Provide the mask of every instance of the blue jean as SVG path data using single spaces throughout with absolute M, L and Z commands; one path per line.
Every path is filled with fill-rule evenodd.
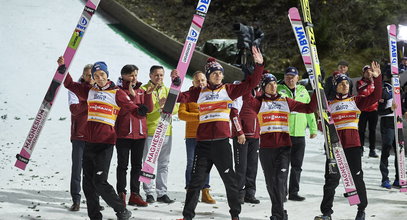
M 72 199 L 74 203 L 80 203 L 81 197 L 80 190 L 81 192 L 81 181 L 82 177 L 81 175 L 82 169 L 83 153 L 85 145 L 85 141 L 79 140 L 71 140 L 72 144 L 72 156 L 71 154 L 72 161 L 71 174 L 70 187 L 70 191 Z
M 185 176 L 186 184 L 185 189 L 187 189 L 190 181 L 191 180 L 191 176 L 194 158 L 195 154 L 195 150 L 197 143 L 196 139 L 194 138 L 186 138 L 185 142 L 186 144 L 187 162 L 186 170 L 185 172 Z M 205 181 L 205 185 L 202 187 L 205 188 L 210 188 L 209 181 L 209 174 L 206 180 Z

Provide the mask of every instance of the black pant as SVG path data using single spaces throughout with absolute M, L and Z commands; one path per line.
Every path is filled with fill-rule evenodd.
M 368 112 L 362 111 L 360 116 L 358 125 L 361 144 L 361 146 L 364 146 L 365 134 L 367 123 L 370 125 L 368 127 L 369 131 L 369 147 L 370 151 L 375 149 L 376 135 L 376 128 L 378 121 L 378 111 L 374 111 Z
M 396 153 L 395 133 L 394 126 L 394 118 L 392 117 L 382 117 L 380 122 L 380 126 L 382 141 L 382 152 L 380 162 L 380 169 L 382 176 L 382 182 L 389 180 L 388 173 L 389 175 L 388 164 L 388 158 L 390 155 L 390 151 L 392 147 Z M 399 180 L 399 177 L 397 161 L 397 157 L 395 157 L 394 164 L 396 170 L 395 179 L 395 180 Z
M 113 151 L 113 145 L 109 144 L 91 143 L 86 143 L 84 151 L 83 164 L 83 188 L 86 199 L 87 205 L 88 215 L 91 220 L 96 220 L 102 219 L 102 215 L 100 211 L 99 197 L 97 196 L 99 195 L 103 198 L 108 205 L 113 208 L 115 212 L 121 212 L 125 210 L 125 208 L 121 200 L 116 193 L 111 185 L 107 182 L 110 164 Z
M 185 203 L 183 211 L 183 215 L 185 219 L 192 219 L 195 215 L 194 209 L 195 210 L 198 200 L 200 191 L 205 183 L 205 181 L 213 165 L 215 165 L 220 175 L 225 186 L 231 216 L 235 217 L 239 215 L 242 207 L 238 201 L 238 190 L 236 180 L 236 175 L 233 169 L 233 161 L 231 148 L 228 138 L 220 140 L 212 141 L 198 141 L 196 146 L 191 178 L 188 186 Z
M 279 220 L 285 220 L 284 203 L 285 193 L 285 189 L 287 182 L 289 162 L 290 147 L 280 147 L 278 148 L 260 148 L 259 152 L 259 156 L 262 167 L 264 173 L 266 184 L 267 189 L 272 203 L 272 207 L 271 211 L 273 217 L 274 216 Z
M 136 139 L 138 140 L 130 139 L 117 139 L 116 145 L 117 153 L 117 174 L 116 172 L 117 181 L 116 188 L 118 193 L 126 193 L 126 182 L 127 170 L 129 159 L 129 154 L 131 151 L 131 162 L 130 183 L 130 191 L 139 194 L 140 192 L 140 184 L 139 179 L 140 171 L 142 167 L 142 161 L 145 139 Z
M 289 188 L 288 192 L 290 196 L 291 195 L 298 194 L 299 190 L 299 186 L 302 169 L 303 159 L 304 159 L 305 147 L 305 137 L 295 137 L 291 136 L 292 147 L 290 149 L 290 153 L 289 162 L 291 166 L 290 172 L 289 183 Z M 287 190 L 284 191 L 287 192 Z
M 245 144 L 239 144 L 237 141 L 237 136 L 233 140 L 234 155 L 235 165 L 235 170 L 237 178 L 237 185 L 240 192 L 238 193 L 241 195 L 249 198 L 255 196 L 256 188 L 256 180 L 258 164 L 259 139 L 253 138 L 247 138 Z
M 368 204 L 365 184 L 363 180 L 363 173 L 361 161 L 362 151 L 362 147 L 352 147 L 350 148 L 344 149 L 344 151 L 351 173 L 361 202 L 358 206 L 358 210 L 364 211 Z M 332 206 L 333 208 L 333 203 L 335 192 L 335 190 L 339 184 L 340 176 L 339 170 L 336 174 L 329 174 L 328 161 L 326 161 L 325 172 L 325 184 L 323 190 L 323 199 L 320 208 L 323 215 L 329 215 L 333 213 Z

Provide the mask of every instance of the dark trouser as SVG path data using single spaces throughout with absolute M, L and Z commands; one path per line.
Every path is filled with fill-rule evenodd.
M 363 180 L 363 173 L 361 161 L 362 151 L 361 147 L 353 147 L 344 149 L 344 151 L 351 173 L 361 202 L 358 206 L 358 210 L 364 211 L 368 204 L 365 184 Z M 339 171 L 335 174 L 329 174 L 328 165 L 328 161 L 326 161 L 325 172 L 325 183 L 323 191 L 323 199 L 320 208 L 323 215 L 329 215 L 333 213 L 332 206 L 333 208 L 333 202 L 336 188 L 339 184 L 340 176 Z
M 242 207 L 238 201 L 238 190 L 236 182 L 236 175 L 233 169 L 233 161 L 231 147 L 229 143 L 229 139 L 225 137 L 225 139 L 213 141 L 198 141 L 196 147 L 191 179 L 187 191 L 185 203 L 183 211 L 183 215 L 185 219 L 192 219 L 195 215 L 194 211 L 198 202 L 199 194 L 212 167 L 214 164 L 220 175 L 225 186 L 231 216 L 235 217 L 239 215 Z
M 395 137 L 395 132 L 394 128 L 388 127 L 383 124 L 386 124 L 385 120 L 388 122 L 387 124 L 393 124 L 393 117 L 382 117 L 381 120 L 381 128 L 380 126 L 382 141 L 382 152 L 380 162 L 380 169 L 382 176 L 382 182 L 389 180 L 388 173 L 389 175 L 388 164 L 388 158 L 390 155 L 390 151 L 392 147 L 396 153 Z M 396 170 L 395 179 L 395 180 L 399 180 L 398 169 L 397 161 L 397 157 L 395 157 L 394 164 Z
M 280 147 L 278 148 L 260 148 L 259 152 L 259 156 L 262 167 L 264 173 L 266 184 L 267 189 L 272 203 L 272 207 L 271 211 L 273 217 L 274 216 L 279 220 L 285 220 L 284 206 L 285 190 L 284 192 L 287 182 L 289 162 L 290 147 Z
M 378 121 L 378 111 L 374 111 L 368 112 L 362 111 L 360 116 L 358 125 L 361 144 L 361 146 L 364 146 L 365 134 L 367 123 L 370 125 L 368 127 L 369 131 L 369 147 L 370 151 L 375 149 L 376 135 L 376 128 Z
M 78 140 L 71 140 L 72 144 L 72 152 L 71 156 L 72 160 L 71 177 L 70 186 L 70 191 L 73 202 L 74 203 L 80 203 L 81 197 L 80 193 L 81 189 L 81 180 L 82 178 L 81 173 L 82 169 L 83 153 L 85 146 L 86 141 Z
M 256 188 L 256 180 L 258 164 L 259 139 L 253 138 L 247 138 L 245 144 L 239 144 L 237 141 L 237 136 L 233 140 L 234 155 L 235 165 L 235 170 L 237 178 L 237 185 L 239 190 L 240 195 L 251 198 L 255 196 Z
M 298 194 L 299 190 L 299 186 L 302 169 L 303 159 L 304 159 L 305 147 L 305 137 L 295 137 L 291 136 L 292 147 L 290 149 L 290 153 L 289 162 L 291 166 L 290 172 L 289 183 L 289 189 L 288 191 L 289 195 L 293 195 Z M 284 191 L 287 192 L 287 190 Z
M 195 153 L 195 149 L 197 144 L 196 138 L 186 138 L 185 142 L 186 144 L 187 163 L 185 174 L 186 184 L 185 189 L 187 189 L 190 181 L 191 180 L 191 176 L 194 158 Z M 209 181 L 209 174 L 208 177 L 205 181 L 203 188 L 210 188 Z
M 129 159 L 129 153 L 131 153 L 131 160 L 130 183 L 130 188 L 131 192 L 140 193 L 140 187 L 139 176 L 142 166 L 142 160 L 144 147 L 145 139 L 117 139 L 116 145 L 117 153 L 117 174 L 116 172 L 117 181 L 116 188 L 118 193 L 126 193 L 126 182 L 127 170 Z
M 85 194 L 87 205 L 88 215 L 91 220 L 96 220 L 102 219 L 102 215 L 100 211 L 99 197 L 98 196 L 99 194 L 108 205 L 113 208 L 115 212 L 121 212 L 125 210 L 124 204 L 116 193 L 113 187 L 107 182 L 110 164 L 112 156 L 113 150 L 113 145 L 109 144 L 91 143 L 86 143 L 84 151 L 83 166 L 83 189 Z

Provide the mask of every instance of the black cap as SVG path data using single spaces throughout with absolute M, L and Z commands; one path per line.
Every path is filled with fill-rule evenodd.
M 337 65 L 340 66 L 338 65 L 349 66 L 349 63 L 347 61 L 341 60 L 343 61 L 339 61 Z

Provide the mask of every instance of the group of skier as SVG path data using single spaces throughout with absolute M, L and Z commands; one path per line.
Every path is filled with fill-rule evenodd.
M 316 136 L 317 125 L 314 113 L 318 107 L 315 93 L 310 97 L 306 88 L 298 83 L 299 71 L 294 67 L 288 67 L 280 84 L 274 75 L 264 70 L 263 57 L 257 48 L 253 47 L 252 52 L 255 65 L 253 73 L 241 82 L 234 84 L 223 84 L 224 69 L 214 58 L 208 59 L 204 72 L 198 72 L 193 75 L 194 85 L 187 91 L 180 93 L 177 101 L 182 103 L 180 111 L 180 118 L 189 122 L 186 132 L 187 157 L 186 182 L 186 196 L 183 214 L 185 220 L 194 218 L 200 190 L 204 202 L 213 203 L 217 202 L 209 195 L 209 174 L 213 164 L 217 168 L 225 186 L 232 220 L 238 220 L 243 202 L 260 203 L 255 197 L 256 187 L 257 162 L 259 157 L 272 205 L 270 220 L 285 220 L 289 217 L 284 207 L 285 200 L 302 201 L 306 198 L 299 195 L 299 185 L 305 146 L 305 128 L 309 126 L 311 139 Z M 83 187 L 87 203 L 88 214 L 91 219 L 102 219 L 99 195 L 115 210 L 118 219 L 127 219 L 132 215 L 126 208 L 126 179 L 129 156 L 131 157 L 130 190 L 129 205 L 146 206 L 154 201 L 151 187 L 145 184 L 146 202 L 140 195 L 140 183 L 138 179 L 143 159 L 155 128 L 156 122 L 148 117 L 155 114 L 158 118 L 166 96 L 160 94 L 163 84 L 164 69 L 159 66 L 153 66 L 150 71 L 150 82 L 143 87 L 137 80 L 138 68 L 133 65 L 125 65 L 122 69 L 117 85 L 108 79 L 109 73 L 105 62 L 97 62 L 93 65 L 87 65 L 79 82 L 74 82 L 68 73 L 63 85 L 70 90 L 70 107 L 72 114 L 72 172 L 71 191 L 73 202 L 71 211 L 79 211 L 80 197 L 80 162 L 83 157 Z M 381 117 L 381 131 L 383 139 L 383 150 L 380 167 L 383 187 L 390 188 L 388 173 L 388 156 L 394 140 L 394 127 L 389 126 L 392 122 L 385 123 L 396 106 L 391 100 L 391 86 L 388 82 L 391 75 L 383 73 L 384 83 L 383 87 L 380 65 L 374 62 L 363 68 L 365 88 L 360 90 L 357 96 L 350 95 L 350 78 L 344 73 L 335 74 L 332 78 L 332 89 L 336 92 L 329 102 L 333 119 L 341 141 L 360 200 L 356 220 L 365 219 L 365 211 L 367 200 L 361 161 L 363 150 L 358 131 L 358 123 L 361 110 L 378 103 Z M 322 215 L 315 218 L 327 220 L 331 219 L 335 190 L 339 183 L 340 174 L 329 172 L 329 161 L 327 160 L 321 209 Z M 168 203 L 174 202 L 166 194 L 166 184 L 171 143 L 163 145 L 162 157 L 157 170 L 157 201 Z M 107 180 L 114 144 L 116 147 L 118 159 L 116 192 Z M 62 56 L 58 60 L 59 68 L 64 68 L 64 60 Z M 173 70 L 170 75 L 173 79 L 177 77 L 179 71 Z M 233 152 L 228 140 L 233 136 Z M 290 162 L 291 166 L 289 185 L 287 189 Z

